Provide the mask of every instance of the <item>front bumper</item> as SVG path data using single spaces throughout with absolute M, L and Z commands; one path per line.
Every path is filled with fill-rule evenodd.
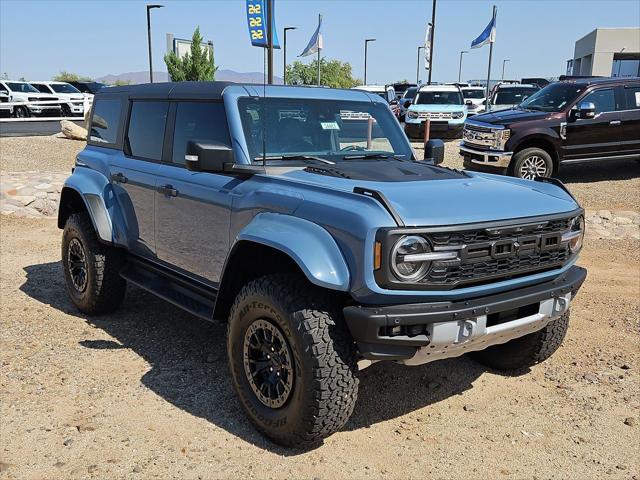
M 446 121 L 430 121 L 430 134 L 449 134 L 458 137 L 462 134 L 464 123 L 453 123 Z M 425 124 L 424 120 L 419 123 L 410 123 L 405 120 L 405 132 L 408 138 L 417 138 L 421 139 L 424 138 L 424 132 Z
M 363 358 L 370 360 L 393 360 L 412 365 L 420 364 L 444 358 L 459 356 L 465 353 L 508 341 L 544 328 L 549 322 L 558 318 L 567 311 L 570 303 L 586 278 L 586 269 L 574 266 L 552 281 L 511 291 L 465 301 L 412 304 L 379 307 L 351 306 L 343 308 L 345 320 Z M 402 332 L 408 332 L 416 328 L 423 333 L 412 336 L 402 333 L 392 336 L 391 331 L 395 327 Z
M 466 165 L 474 164 L 486 167 L 490 167 L 506 169 L 509 165 L 514 152 L 510 152 L 489 150 L 480 150 L 469 147 L 464 144 L 462 141 L 459 146 L 460 150 L 460 154 L 464 159 Z

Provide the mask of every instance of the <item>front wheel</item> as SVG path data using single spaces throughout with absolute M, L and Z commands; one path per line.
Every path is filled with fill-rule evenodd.
M 14 115 L 17 118 L 26 118 L 30 117 L 30 113 L 27 107 L 23 106 L 18 106 L 15 108 Z
M 88 215 L 84 212 L 72 214 L 67 220 L 64 228 L 62 242 L 62 261 L 67 290 L 71 299 L 81 312 L 91 315 L 108 313 L 118 308 L 124 298 L 126 290 L 126 282 L 120 275 L 120 271 L 123 264 L 123 255 L 119 249 L 100 243 L 94 230 L 93 225 Z
M 537 177 L 550 177 L 553 172 L 553 160 L 547 151 L 535 147 L 531 148 L 526 148 L 513 155 L 511 171 L 513 176 L 524 179 L 533 180 Z
M 66 104 L 62 104 L 61 107 L 61 113 L 63 117 L 71 117 L 72 115 L 72 113 L 70 107 Z
M 484 350 L 470 353 L 472 357 L 480 363 L 494 369 L 506 371 L 517 370 L 537 364 L 549 358 L 560 346 L 566 334 L 569 324 L 570 313 L 568 311 L 559 318 L 551 322 L 541 330 L 510 341 L 506 343 L 492 346 Z
M 290 447 L 305 448 L 316 445 L 343 426 L 351 415 L 356 401 L 358 388 L 355 345 L 343 320 L 335 298 L 328 292 L 311 285 L 297 275 L 277 274 L 259 278 L 245 285 L 236 298 L 229 317 L 227 346 L 231 376 L 235 390 L 246 413 L 257 428 L 277 443 Z

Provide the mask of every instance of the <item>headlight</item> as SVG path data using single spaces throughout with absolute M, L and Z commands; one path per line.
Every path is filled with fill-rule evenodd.
M 585 223 L 584 218 L 581 214 L 580 216 L 573 218 L 571 222 L 570 230 L 562 236 L 562 240 L 568 242 L 569 249 L 571 253 L 577 253 L 582 247 L 584 238 L 585 228 Z
M 510 133 L 510 129 L 504 129 L 500 130 L 496 130 L 495 133 L 495 138 L 494 147 L 501 150 L 505 148 L 506 143 L 510 137 L 511 131 Z
M 419 113 L 414 111 L 408 110 L 407 115 L 408 118 L 416 119 L 419 117 Z
M 451 116 L 454 119 L 458 119 L 463 118 L 464 114 L 464 112 L 453 112 Z
M 407 281 L 416 280 L 425 274 L 429 266 L 430 262 L 422 260 L 416 260 L 411 258 L 421 254 L 427 253 L 431 250 L 428 243 L 424 238 L 417 236 L 405 236 L 398 240 L 392 251 L 391 258 L 391 266 L 394 273 L 400 280 Z

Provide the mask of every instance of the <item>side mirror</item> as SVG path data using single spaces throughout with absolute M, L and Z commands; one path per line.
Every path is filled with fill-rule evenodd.
M 473 102 L 470 100 L 466 100 L 465 103 L 465 105 L 469 106 L 473 105 Z
M 576 112 L 577 118 L 584 119 L 590 119 L 594 118 L 596 114 L 596 110 L 595 105 L 591 102 L 582 102 Z
M 406 100 L 403 105 L 404 105 L 404 108 L 409 108 L 409 107 L 412 103 L 412 101 L 410 100 Z
M 426 161 L 430 160 L 437 165 L 441 164 L 444 160 L 444 154 L 445 150 L 444 143 L 441 139 L 431 139 L 426 142 L 424 146 L 424 160 Z
M 389 102 L 391 106 L 392 105 L 398 105 L 398 101 L 395 99 Z
M 234 156 L 233 151 L 229 146 L 218 143 L 205 143 L 193 141 L 189 141 L 187 145 L 185 158 L 186 164 L 186 168 L 191 171 L 204 172 L 221 172 L 225 171 L 225 164 L 234 164 Z

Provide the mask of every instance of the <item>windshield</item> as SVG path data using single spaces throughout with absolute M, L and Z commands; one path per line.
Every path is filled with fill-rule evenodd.
M 483 99 L 485 95 L 485 93 L 484 89 L 473 89 L 469 90 L 463 89 L 462 92 L 465 99 Z
M 412 87 L 408 89 L 407 89 L 403 97 L 406 100 L 411 100 L 414 98 L 415 98 L 417 91 L 417 87 Z
M 463 105 L 463 98 L 459 91 L 423 91 L 418 93 L 415 104 L 440 105 Z
M 12 92 L 33 93 L 41 93 L 31 85 L 27 83 L 11 82 L 7 82 L 6 84 Z
M 518 105 L 527 98 L 534 93 L 539 90 L 535 88 L 500 88 L 497 92 L 494 99 L 493 104 L 496 105 Z
M 64 84 L 50 84 L 51 88 L 57 93 L 67 93 L 71 94 L 76 93 L 82 93 L 77 89 L 70 84 L 66 84 L 62 83 Z
M 283 160 L 288 160 L 282 156 L 302 156 L 317 157 L 332 161 L 341 161 L 348 157 L 368 155 L 374 158 L 387 157 L 395 157 L 406 160 L 411 160 L 412 152 L 397 121 L 386 104 L 375 102 L 353 102 L 334 100 L 267 98 L 251 98 L 243 97 L 237 102 L 247 145 L 252 161 L 262 162 L 263 156 Z
M 520 106 L 521 108 L 553 112 L 558 112 L 564 109 L 567 105 L 572 103 L 584 89 L 584 86 L 568 83 L 557 82 L 549 85 L 538 91 L 525 100 Z

